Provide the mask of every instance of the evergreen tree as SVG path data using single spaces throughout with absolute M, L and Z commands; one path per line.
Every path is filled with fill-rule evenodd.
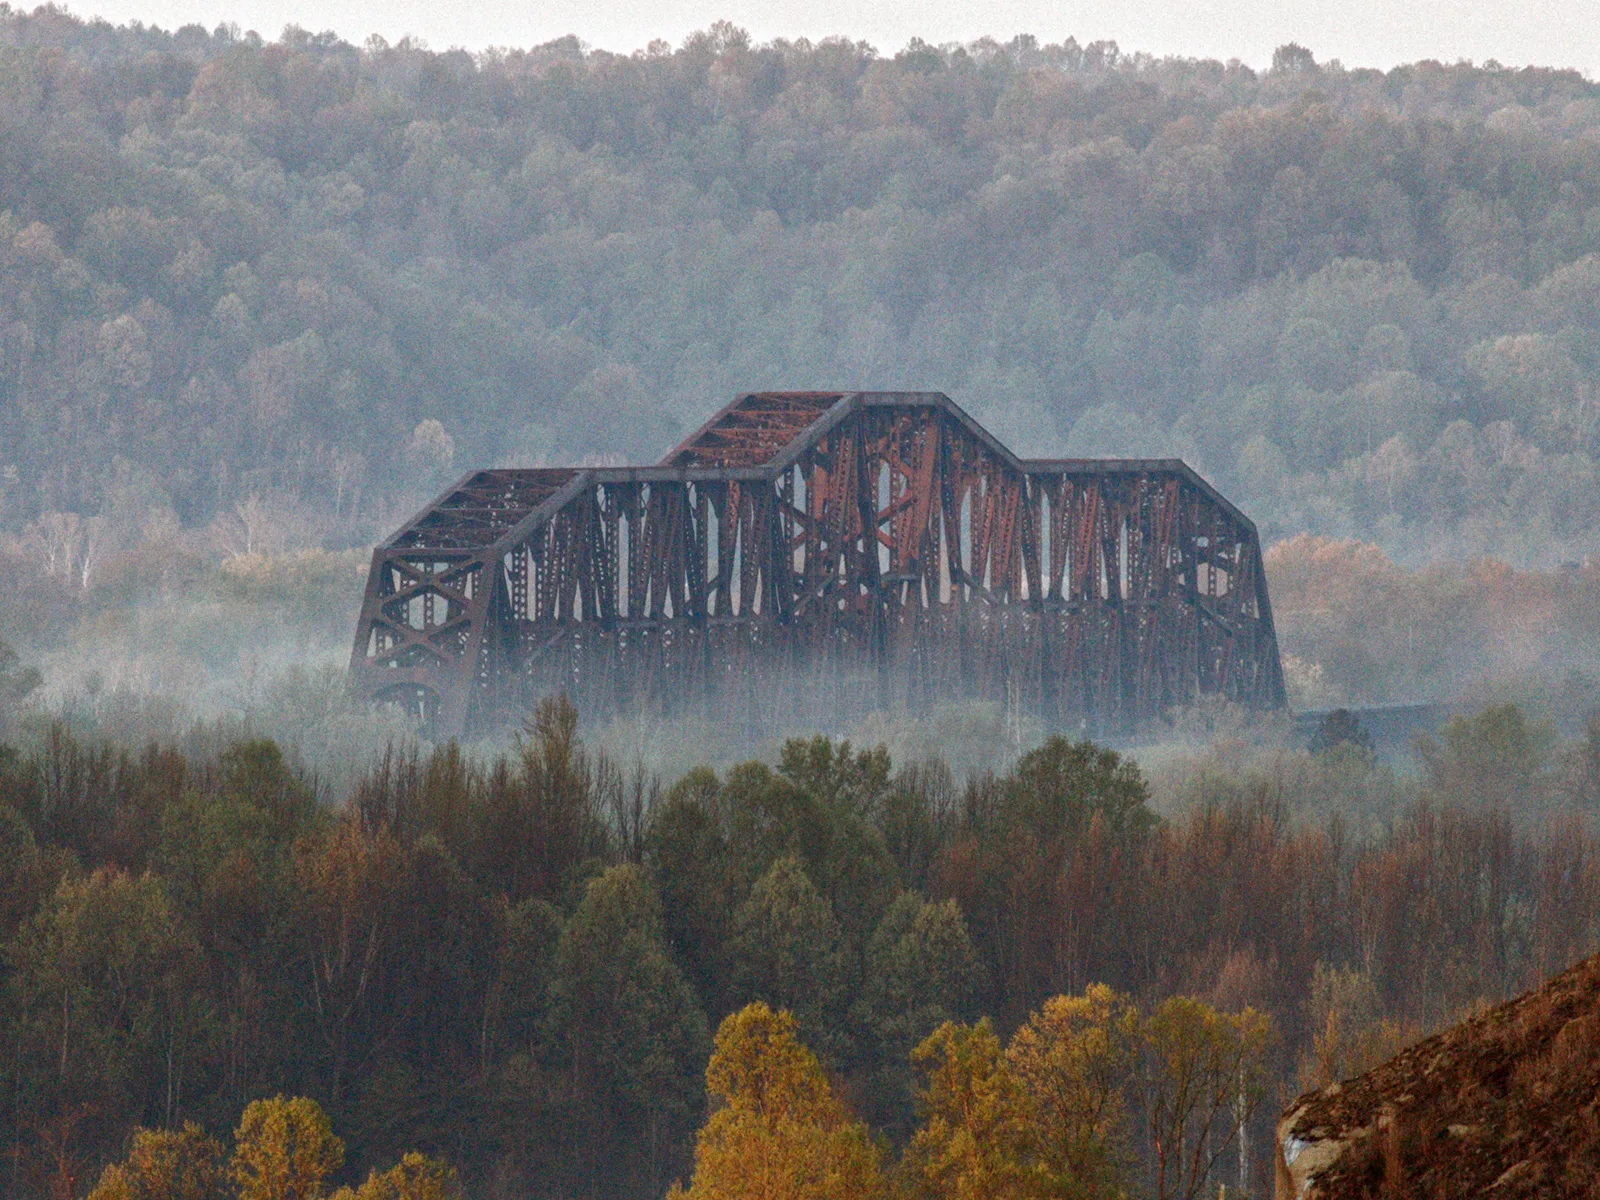
M 706 1049 L 706 1021 L 691 989 L 663 946 L 659 902 L 642 871 L 631 863 L 612 867 L 589 883 L 579 906 L 563 930 L 554 956 L 549 1020 L 570 1072 L 572 1091 L 585 1121 L 586 1153 L 593 1156 L 612 1151 L 617 1127 L 632 1128 L 644 1147 L 648 1177 L 653 1180 L 659 1168 L 663 1123 L 689 1114 L 695 1102 L 695 1075 Z M 599 1164 L 592 1160 L 586 1165 L 595 1172 Z
M 797 857 L 780 857 L 756 883 L 736 915 L 733 952 L 740 994 L 792 1013 L 801 1035 L 827 1058 L 836 1060 L 847 1050 L 847 1037 L 840 1028 L 851 974 L 849 960 L 830 907 L 813 886 Z

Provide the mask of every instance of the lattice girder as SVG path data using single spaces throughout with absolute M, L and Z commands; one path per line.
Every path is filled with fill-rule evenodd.
M 454 734 L 518 716 L 542 693 L 567 689 L 590 716 L 629 710 L 700 711 L 755 728 L 838 724 L 859 713 L 978 698 L 1030 711 L 1049 725 L 1121 730 L 1212 693 L 1254 708 L 1282 707 L 1283 682 L 1257 534 L 1252 523 L 1179 460 L 1019 460 L 941 393 L 751 393 L 726 408 L 654 467 L 472 472 L 375 552 L 351 665 L 352 686 L 365 697 L 417 696 L 438 730 Z

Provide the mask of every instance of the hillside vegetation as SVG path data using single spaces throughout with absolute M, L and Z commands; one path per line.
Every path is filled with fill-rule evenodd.
M 1269 71 L 1026 40 L 883 53 L 843 41 L 755 44 L 730 25 L 626 57 L 563 42 L 478 55 L 309 34 L 124 28 L 0 4 L 0 639 L 0 798 L 0 1187 L 8 1200 L 512 1198 L 824 1196 L 1192 1197 L 1265 1187 L 1276 1103 L 1372 1066 L 1427 1030 L 1524 989 L 1600 947 L 1600 564 L 1600 250 L 1600 87 L 1573 73 L 1422 63 L 1380 74 L 1282 47 Z M 649 460 L 740 388 L 917 386 L 945 390 L 1023 454 L 1183 454 L 1261 523 L 1293 699 L 1299 707 L 1476 697 L 1426 740 L 1412 774 L 1378 761 L 1348 713 L 1325 723 L 1314 750 L 1286 748 L 1287 719 L 1199 705 L 1132 759 L 966 706 L 756 747 L 647 719 L 590 730 L 556 697 L 495 744 L 419 746 L 407 722 L 351 704 L 340 675 L 369 544 L 453 475 L 472 465 Z
M 234 28 L 128 29 L 0 6 L 0 523 L 54 570 L 93 572 L 96 545 L 132 545 L 204 527 L 238 550 L 364 538 L 463 464 L 651 458 L 741 387 L 912 386 L 945 389 L 1023 453 L 1182 453 L 1246 505 L 1267 533 L 1360 534 L 1405 561 L 1488 551 L 1529 566 L 1579 558 L 1593 548 L 1600 500 L 1600 88 L 1572 72 L 1421 63 L 1385 73 L 1320 63 L 1299 46 L 1280 49 L 1270 71 L 1029 40 L 885 53 L 842 41 L 757 44 L 727 25 L 629 57 L 590 51 L 573 40 L 478 55 L 288 31 L 271 44 Z
M 449 1160 L 473 1197 L 658 1197 L 678 1178 L 694 1198 L 879 1197 L 877 1163 L 897 1160 L 906 1198 L 1195 1197 L 1267 1181 L 1271 1112 L 1301 1088 L 1348 1077 L 1465 1010 L 1515 994 L 1600 946 L 1599 735 L 1562 743 L 1511 706 L 1452 721 L 1428 747 L 1423 779 L 1399 777 L 1353 739 L 1311 753 L 1222 750 L 1166 766 L 1160 780 L 1111 750 L 1058 737 L 962 785 L 940 759 L 906 760 L 822 738 L 789 741 L 770 760 L 688 770 L 669 783 L 580 742 L 570 705 L 542 703 L 510 754 L 473 759 L 456 747 L 345 757 L 350 799 L 337 805 L 271 741 L 201 736 L 121 746 L 44 724 L 0 751 L 0 1142 L 11 1166 L 7 1198 L 69 1200 L 102 1178 L 97 1198 L 315 1199 L 417 1152 Z M 235 1165 L 252 1143 L 250 1103 L 284 1093 L 317 1102 L 318 1145 L 345 1140 L 295 1191 L 221 1187 L 222 1135 L 237 1128 Z M 197 1190 L 162 1189 L 149 1175 L 165 1153 L 196 1161 Z M 401 1185 L 360 1199 L 425 1200 Z M 860 1185 L 815 1183 L 836 1165 Z M 994 1171 L 1013 1180 L 999 1193 L 978 1187 Z

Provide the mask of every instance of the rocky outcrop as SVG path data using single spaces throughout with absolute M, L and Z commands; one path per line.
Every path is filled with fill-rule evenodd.
M 1276 1200 L 1358 1200 L 1382 1197 L 1425 1197 L 1431 1200 L 1578 1197 L 1600 1200 L 1600 956 L 1581 962 L 1542 987 L 1425 1040 L 1362 1076 L 1301 1096 L 1278 1123 Z

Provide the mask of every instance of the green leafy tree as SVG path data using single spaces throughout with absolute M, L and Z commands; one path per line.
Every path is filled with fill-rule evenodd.
M 482 1052 L 486 1061 L 499 1049 L 528 1054 L 540 1041 L 548 1015 L 549 985 L 554 959 L 562 931 L 563 920 L 558 910 L 544 900 L 528 899 L 515 906 L 502 901 L 494 906 L 496 945 L 494 978 L 485 1000 Z
M 904 1113 L 911 1098 L 910 1053 L 941 1024 L 963 1017 L 976 992 L 980 964 L 959 909 L 953 899 L 931 904 L 917 893 L 902 893 L 888 910 L 867 944 L 862 983 L 853 1013 L 871 1048 L 884 1118 L 892 1120 L 894 1112 Z
M 794 856 L 778 858 L 753 887 L 736 915 L 733 948 L 737 985 L 742 995 L 794 1013 L 800 1034 L 828 1058 L 843 1052 L 846 1042 L 840 1028 L 850 976 L 848 957 L 831 910 Z
M 267 885 L 291 873 L 296 840 L 319 829 L 327 815 L 318 807 L 314 794 L 289 763 L 277 743 L 266 739 L 249 739 L 226 746 L 219 755 L 211 787 L 186 786 L 159 812 L 154 864 L 171 883 L 174 895 L 190 907 L 199 908 L 220 873 L 235 873 L 246 865 Z
M 902 768 L 897 774 L 889 791 L 884 797 L 874 824 L 879 830 L 902 885 L 914 889 L 927 889 L 940 848 L 950 835 L 955 809 L 955 790 L 950 768 L 939 758 L 931 758 Z
M 476 1004 L 438 1005 L 431 1002 L 437 996 L 479 997 L 487 993 L 496 970 L 498 942 L 492 905 L 484 903 L 464 868 L 437 835 L 425 834 L 410 846 L 399 873 L 403 886 L 396 898 L 394 940 L 408 952 L 396 957 L 393 1003 L 407 1037 L 430 1049 L 430 1058 L 451 1062 L 468 1061 L 481 1050 L 485 1012 Z
M 8 943 L 20 925 L 37 907 L 46 892 L 44 863 L 32 829 L 24 818 L 10 805 L 0 805 L 0 944 Z
M 837 919 L 852 942 L 864 942 L 873 924 L 893 896 L 896 873 L 878 826 L 891 788 L 889 754 L 885 746 L 855 752 L 847 740 L 838 743 L 821 736 L 810 739 L 789 739 L 781 752 L 779 774 L 801 791 L 807 802 L 811 838 L 799 837 L 789 848 L 801 852 L 812 880 L 829 900 Z
M 1520 809 L 1544 800 L 1553 736 L 1546 726 L 1530 720 L 1517 704 L 1493 705 L 1473 715 L 1452 717 L 1445 725 L 1438 739 L 1426 736 L 1418 744 L 1432 789 L 1444 801 Z
M 203 964 L 194 938 L 178 919 L 159 879 L 103 868 L 82 879 L 64 878 L 51 898 L 16 933 L 7 951 L 12 968 L 7 984 L 16 1015 L 17 1087 L 38 1118 L 84 1110 L 114 1127 L 122 1121 L 175 1120 L 186 1077 L 202 1063 L 211 1038 L 210 1016 L 202 988 Z
M 1135 840 L 1152 829 L 1157 819 L 1148 806 L 1148 788 L 1135 763 L 1086 739 L 1075 742 L 1057 735 L 1021 757 L 1007 788 L 1006 809 L 1009 819 L 1030 831 L 1042 844 L 1080 839 L 1098 818 L 1112 836 L 1120 840 Z
M 719 812 L 721 785 L 714 773 L 702 768 L 688 774 L 674 786 L 652 817 L 646 836 L 646 859 L 662 903 L 664 936 L 711 1013 L 722 1012 L 729 1006 L 729 942 L 732 936 L 733 914 L 739 894 L 738 867 Z
M 574 1096 L 594 1124 L 589 1153 L 598 1154 L 605 1139 L 603 1119 L 630 1114 L 650 1144 L 649 1174 L 653 1183 L 658 1164 L 656 1154 L 662 1118 L 682 1117 L 693 1109 L 695 1077 L 707 1040 L 705 1018 L 689 986 L 663 947 L 659 902 L 642 871 L 631 863 L 610 868 L 589 883 L 580 904 L 563 931 L 552 965 L 550 1022 L 568 1063 Z
M 743 885 L 747 888 L 780 857 L 794 855 L 809 865 L 827 861 L 831 847 L 831 828 L 826 814 L 811 794 L 758 761 L 739 764 L 728 770 L 718 803 L 724 815 L 728 839 Z
M 836 743 L 821 735 L 808 739 L 788 739 L 781 750 L 779 771 L 783 777 L 808 792 L 828 810 L 869 817 L 877 811 L 890 788 L 891 762 L 885 745 L 854 753 L 849 740 Z

